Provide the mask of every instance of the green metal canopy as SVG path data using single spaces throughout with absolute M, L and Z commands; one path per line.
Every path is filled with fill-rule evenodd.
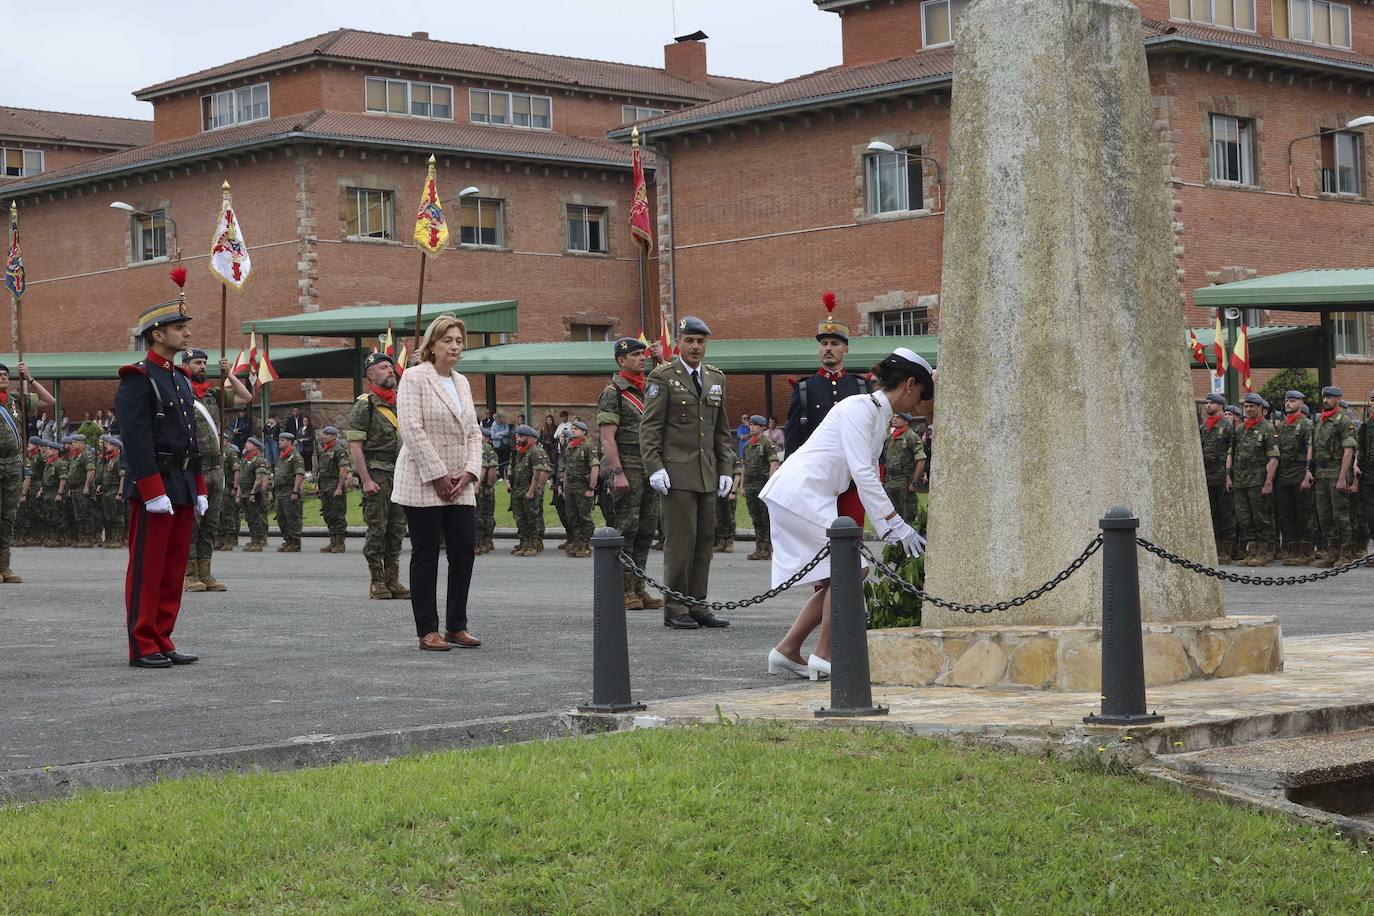
M 143 358 L 143 351 L 25 353 L 25 363 L 34 378 L 40 380 L 110 380 L 117 378 L 119 368 Z M 281 376 L 295 378 L 352 377 L 357 362 L 356 351 L 351 348 L 284 348 L 269 350 L 271 362 Z M 205 349 L 211 363 L 210 375 L 217 375 L 216 365 L 221 357 L 219 349 Z M 17 361 L 15 354 L 0 354 L 0 361 L 14 368 Z M 232 360 L 237 356 L 238 350 L 229 350 L 226 357 Z
M 1374 310 L 1374 268 L 1319 268 L 1303 270 L 1195 289 L 1192 297 L 1196 306 L 1212 308 L 1271 308 L 1289 311 L 1309 311 Z
M 416 309 L 415 304 L 356 306 L 273 318 L 243 321 L 240 326 L 245 334 L 253 330 L 262 335 L 284 335 L 310 337 L 373 337 L 385 332 L 389 323 L 396 334 L 410 334 L 414 332 Z M 442 314 L 452 314 L 463 319 L 470 334 L 516 333 L 517 329 L 517 301 L 512 300 L 428 304 L 423 307 L 422 322 L 426 323 Z

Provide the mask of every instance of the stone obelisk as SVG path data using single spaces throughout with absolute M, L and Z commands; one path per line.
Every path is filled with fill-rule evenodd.
M 1139 11 L 1127 0 L 976 0 L 960 15 L 952 106 L 950 195 L 946 219 L 927 591 L 968 602 L 991 602 L 1021 594 L 1062 570 L 1098 532 L 1098 520 L 1111 506 L 1128 506 L 1140 517 L 1140 534 L 1186 557 L 1214 565 L 1216 558 L 1201 460 L 1169 213 L 1154 122 Z M 1101 624 L 1101 563 L 1095 558 L 1067 583 L 1023 608 L 972 618 L 926 606 L 923 627 Z M 1225 616 L 1218 582 L 1141 555 L 1142 618 L 1148 622 L 1209 620 Z

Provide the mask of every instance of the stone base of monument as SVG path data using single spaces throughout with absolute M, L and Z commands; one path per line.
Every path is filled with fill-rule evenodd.
M 944 628 L 897 628 L 868 631 L 871 679 L 876 684 L 1027 689 L 1100 692 L 1103 634 L 1100 626 L 1048 627 L 1032 626 Z M 1275 616 L 1233 616 L 1211 620 L 1145 624 L 1143 642 L 1146 683 L 1151 687 L 1193 679 L 1217 678 L 1282 671 L 1281 629 Z

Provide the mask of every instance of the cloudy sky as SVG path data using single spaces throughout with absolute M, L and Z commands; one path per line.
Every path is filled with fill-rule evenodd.
M 151 106 L 134 100 L 130 93 L 135 89 L 340 27 L 404 34 L 423 29 L 437 39 L 662 66 L 662 46 L 674 36 L 701 30 L 709 35 L 708 67 L 713 74 L 777 80 L 840 63 L 840 28 L 836 14 L 818 12 L 811 0 L 453 0 L 445 2 L 334 0 L 324 3 L 295 0 L 232 0 L 226 3 L 196 3 L 149 0 L 136 4 L 113 4 L 88 0 L 5 3 L 5 72 L 0 105 L 151 118 Z

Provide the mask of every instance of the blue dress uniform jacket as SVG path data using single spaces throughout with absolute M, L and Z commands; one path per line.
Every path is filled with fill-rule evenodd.
M 836 379 L 829 379 L 819 371 L 794 385 L 784 431 L 786 456 L 790 456 L 795 453 L 819 425 L 834 404 L 849 396 L 868 393 L 868 386 L 862 377 L 845 371 Z M 803 386 L 805 390 L 805 409 L 803 410 Z
M 115 404 L 122 432 L 123 457 L 128 469 L 123 490 L 126 497 L 147 501 L 165 494 L 174 506 L 190 506 L 198 495 L 206 495 L 207 490 L 201 470 L 196 431 L 194 393 L 186 376 L 170 362 L 150 350 L 143 360 L 121 368 Z

